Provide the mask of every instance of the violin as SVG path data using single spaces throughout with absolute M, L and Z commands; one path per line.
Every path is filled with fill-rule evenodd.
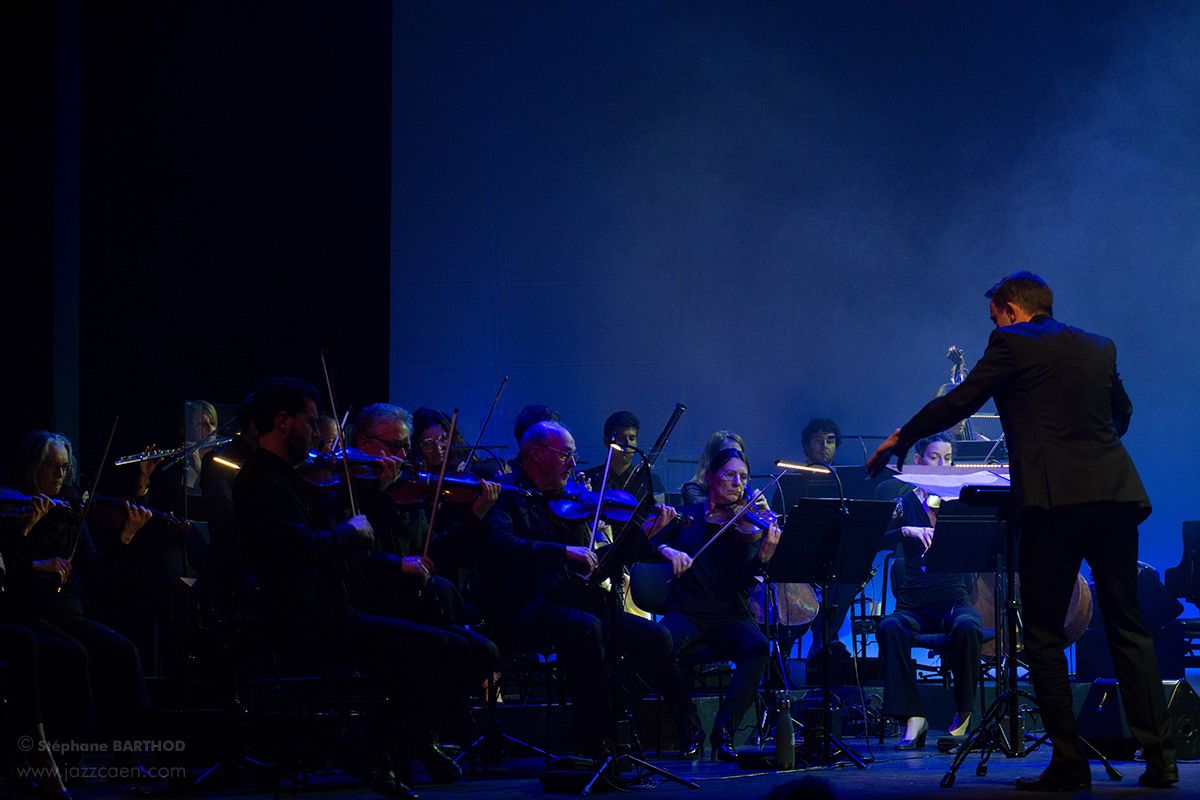
M 127 502 L 133 503 L 122 498 L 95 495 L 88 507 L 89 520 L 114 525 L 122 525 L 125 519 Z M 7 492 L 0 494 L 0 516 L 11 517 L 20 517 L 33 511 L 33 496 Z M 48 513 L 76 517 L 82 513 L 84 505 L 55 498 L 49 498 L 51 507 Z M 177 532 L 185 532 L 190 529 L 190 524 L 179 519 L 172 513 L 146 508 L 152 515 L 151 521 L 158 519 Z
M 633 516 L 638 507 L 638 500 L 629 492 L 613 489 L 606 490 L 602 499 L 599 492 L 588 489 L 577 483 L 568 483 L 567 492 L 549 501 L 551 512 L 563 519 L 583 519 L 594 517 L 599 506 L 601 518 L 611 522 L 628 522 Z
M 742 541 L 749 543 L 756 543 L 776 524 L 778 517 L 772 510 L 745 511 L 739 515 L 746 502 L 715 506 L 706 512 L 705 520 L 709 525 L 724 526 L 734 519 L 733 529 Z
M 418 471 L 403 473 L 385 492 L 396 505 L 409 505 L 432 499 L 436 490 L 438 476 L 428 472 Z M 442 483 L 441 500 L 453 503 L 474 503 L 483 492 L 483 479 L 471 472 L 445 474 Z M 537 493 L 517 486 L 500 484 L 501 491 L 515 493 L 525 497 L 533 497 Z
M 354 448 L 348 448 L 326 454 L 319 451 L 310 451 L 308 457 L 296 467 L 298 476 L 307 483 L 319 488 L 326 488 L 339 485 L 343 478 L 344 465 L 348 465 L 351 478 L 378 478 L 382 471 L 384 463 L 382 459 Z M 411 469 L 412 465 L 408 462 L 402 462 L 402 468 Z

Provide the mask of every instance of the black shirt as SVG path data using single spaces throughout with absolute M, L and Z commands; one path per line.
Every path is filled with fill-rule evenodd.
M 757 557 L 759 543 L 745 541 L 731 528 L 694 561 L 690 569 L 677 579 L 672 579 L 667 610 L 702 615 L 727 615 L 748 616 L 750 612 L 746 602 L 749 590 L 756 582 L 756 577 L 761 571 L 761 563 Z M 653 543 L 657 547 L 665 545 L 692 555 L 698 551 L 720 527 L 705 522 L 705 504 L 684 506 L 680 514 L 692 517 L 693 523 L 686 527 L 669 526 L 656 536 Z

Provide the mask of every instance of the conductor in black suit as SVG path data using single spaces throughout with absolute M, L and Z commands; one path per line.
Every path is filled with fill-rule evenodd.
M 978 410 L 989 397 L 995 398 L 1010 453 L 1013 501 L 1020 523 L 1019 573 L 1024 590 L 1024 636 L 1031 677 L 1054 753 L 1049 767 L 1038 777 L 1017 779 L 1017 788 L 1038 791 L 1078 791 L 1090 788 L 1090 770 L 1079 741 L 1067 672 L 1063 623 L 1082 558 L 1090 563 L 1130 729 L 1144 750 L 1147 766 L 1138 783 L 1163 788 L 1179 781 L 1157 658 L 1137 604 L 1138 524 L 1150 514 L 1150 503 L 1131 459 L 1120 440 L 1128 427 L 1133 408 L 1117 372 L 1115 346 L 1110 339 L 1062 324 L 1052 317 L 1053 292 L 1043 279 L 1031 272 L 1016 272 L 985 292 L 996 328 L 980 361 L 956 389 L 930 402 L 882 444 L 867 462 L 868 473 L 877 474 L 894 454 L 902 464 L 907 450 L 919 438 L 945 429 Z

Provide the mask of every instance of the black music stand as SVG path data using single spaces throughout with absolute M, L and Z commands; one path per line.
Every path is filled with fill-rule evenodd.
M 1003 672 L 1004 691 L 999 692 L 984 714 L 979 725 L 960 747 L 950 768 L 939 782 L 942 788 L 953 787 L 958 770 L 972 751 L 977 750 L 982 754 L 975 775 L 987 775 L 987 764 L 992 753 L 998 751 L 1010 758 L 1025 757 L 1047 740 L 1046 736 L 1038 737 L 1025 733 L 1021 715 L 1022 700 L 1026 703 L 1026 710 L 1037 710 L 1038 704 L 1034 695 L 1018 688 L 1016 649 L 1018 620 L 1021 603 L 1015 592 L 1016 558 L 1018 524 L 1010 508 L 1010 492 L 1007 486 L 967 486 L 961 488 L 961 501 L 968 505 L 998 509 L 997 517 L 1005 520 L 1002 559 L 996 549 L 997 571 L 997 644 L 996 651 L 997 689 L 1001 684 Z M 1101 761 L 1110 780 L 1121 780 L 1121 773 L 1085 738 L 1080 736 L 1079 741 Z M 939 517 L 935 546 L 942 534 L 942 521 Z M 1025 746 L 1026 738 L 1035 740 L 1029 747 Z M 1005 601 L 998 600 L 1002 590 Z M 1003 588 L 999 579 L 1003 575 Z
M 869 573 L 884 532 L 894 510 L 894 503 L 884 501 L 829 499 L 804 499 L 795 504 L 790 511 L 776 551 L 766 569 L 768 579 L 775 582 L 794 582 L 815 584 L 821 588 L 823 601 L 830 596 L 830 586 L 835 583 L 862 583 Z M 866 768 L 866 760 L 832 733 L 832 691 L 831 687 L 829 614 L 823 614 L 823 621 L 826 646 L 823 651 L 821 764 L 834 764 L 840 752 L 860 768 Z

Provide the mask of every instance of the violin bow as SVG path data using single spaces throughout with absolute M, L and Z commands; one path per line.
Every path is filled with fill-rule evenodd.
M 477 449 L 479 449 L 485 432 L 496 407 L 499 399 L 509 380 L 509 376 L 505 375 L 497 391 L 487 415 L 480 428 L 476 441 L 468 451 L 464 460 L 464 463 L 469 470 L 470 462 Z M 453 435 L 451 435 L 447 442 L 447 451 L 446 460 L 449 460 L 453 446 Z
M 352 479 L 342 423 L 339 421 L 337 426 L 336 439 L 343 442 L 341 458 L 346 489 L 352 517 L 359 514 L 358 505 Z M 327 361 L 328 349 L 323 347 L 320 351 L 320 358 L 333 418 L 339 420 L 337 412 L 336 399 Z
M 85 496 L 84 501 L 74 535 L 74 541 L 69 555 L 67 559 L 68 563 L 72 563 L 82 535 L 82 529 L 97 491 L 102 471 L 108 456 L 119 420 L 119 415 L 114 418 L 91 488 Z M 61 593 L 61 583 L 56 591 Z
M 607 448 L 607 453 L 604 472 L 602 478 L 601 485 L 597 497 L 596 509 L 591 527 L 588 549 L 590 551 L 594 549 L 599 524 L 604 504 L 604 495 L 607 487 L 613 454 L 619 445 L 614 442 L 610 442 Z
M 422 557 L 428 558 L 437 512 L 440 506 L 441 496 L 445 476 L 452 453 L 448 447 L 440 469 L 431 507 L 423 550 Z M 456 431 L 459 414 L 459 409 L 455 408 L 453 412 L 448 433 L 448 445 L 452 442 Z

